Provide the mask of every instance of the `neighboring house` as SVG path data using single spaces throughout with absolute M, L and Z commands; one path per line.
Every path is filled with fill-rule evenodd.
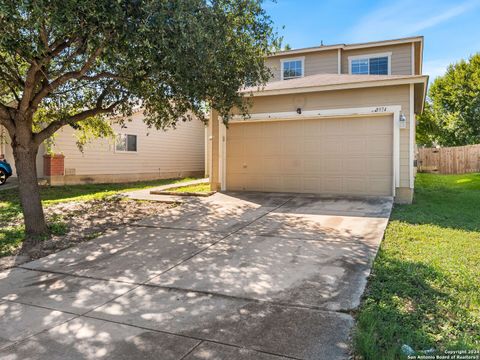
M 394 196 L 396 201 L 407 203 L 412 202 L 415 171 L 415 115 L 423 111 L 428 77 L 422 75 L 423 36 L 357 44 L 323 46 L 279 52 L 266 58 L 266 63 L 273 71 L 273 80 L 261 89 L 253 88 L 241 90 L 251 97 L 250 118 L 245 120 L 236 115 L 225 127 L 216 112 L 211 113 L 209 132 L 211 141 L 210 168 L 211 188 L 226 190 L 309 193 L 354 196 Z
M 205 142 L 206 130 L 204 125 L 198 118 L 188 122 L 180 121 L 176 128 L 165 131 L 148 128 L 142 120 L 144 113 L 140 110 L 133 114 L 131 122 L 125 122 L 124 126 L 114 125 L 113 127 L 117 135 L 117 139 L 96 139 L 85 145 L 83 153 L 78 148 L 75 130 L 70 127 L 64 127 L 55 135 L 53 149 L 54 156 L 47 156 L 44 144 L 40 148 L 37 159 L 37 175 L 41 178 L 46 178 L 51 185 L 67 184 L 121 182 L 190 176 L 205 176 Z M 0 152 L 4 154 L 7 160 L 14 165 L 12 149 L 9 144 L 10 140 L 4 129 L 4 136 L 0 138 L 1 147 Z

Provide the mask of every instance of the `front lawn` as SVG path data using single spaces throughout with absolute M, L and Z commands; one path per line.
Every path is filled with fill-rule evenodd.
M 62 208 L 53 212 L 53 215 L 49 217 L 49 227 L 52 235 L 60 236 L 65 234 L 69 231 L 65 218 L 69 216 L 69 213 L 78 213 L 77 216 L 88 211 L 92 212 L 93 210 L 100 209 L 105 212 L 109 205 L 121 208 L 122 204 L 117 201 L 113 202 L 103 201 L 120 193 L 129 191 L 142 189 L 193 180 L 192 178 L 186 178 L 182 179 L 168 179 L 130 183 L 110 184 L 91 184 L 67 186 L 41 186 L 41 192 L 42 202 L 48 213 L 49 208 L 56 206 Z M 0 257 L 16 253 L 20 247 L 24 237 L 24 228 L 21 223 L 23 218 L 18 195 L 18 189 L 0 190 Z M 141 214 L 145 213 L 146 207 L 141 205 Z M 83 206 L 81 205 L 88 202 L 93 206 Z M 66 204 L 72 204 L 76 202 L 75 206 L 63 206 Z
M 375 261 L 364 299 L 357 315 L 357 327 L 354 336 L 356 353 L 361 359 L 403 359 L 401 348 L 405 343 L 415 350 L 435 349 L 437 353 L 447 349 L 480 349 L 480 174 L 450 175 L 417 174 L 414 205 L 396 205 L 379 252 Z
M 172 192 L 177 193 L 196 193 L 207 194 L 211 192 L 210 184 L 208 183 L 199 183 L 201 184 L 196 184 L 185 186 L 170 189 L 166 190 Z

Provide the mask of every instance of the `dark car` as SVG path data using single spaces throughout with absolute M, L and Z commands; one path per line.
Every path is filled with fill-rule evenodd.
M 0 186 L 4 184 L 11 175 L 12 177 L 12 169 L 9 163 L 5 160 L 0 160 Z

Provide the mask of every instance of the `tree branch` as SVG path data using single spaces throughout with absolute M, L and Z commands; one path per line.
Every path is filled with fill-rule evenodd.
M 18 107 L 21 112 L 25 112 L 28 108 L 37 84 L 36 83 L 38 80 L 37 73 L 39 68 L 37 64 L 32 63 L 28 69 L 25 82 L 23 95 Z
M 62 42 L 56 42 L 51 46 L 50 47 L 50 52 L 46 59 L 46 63 L 47 63 L 54 57 L 60 54 L 61 52 L 69 47 L 76 42 L 79 41 L 79 37 L 74 39 L 68 39 Z
M 34 142 L 39 145 L 48 138 L 50 137 L 58 130 L 62 127 L 69 124 L 74 124 L 91 117 L 102 114 L 112 113 L 118 105 L 124 101 L 123 99 L 117 101 L 105 108 L 102 107 L 103 97 L 100 101 L 100 96 L 97 102 L 97 106 L 95 108 L 84 111 L 71 116 L 64 119 L 55 121 L 51 123 L 44 129 L 38 133 L 34 134 Z
M 1 64 L 0 71 L 4 76 L 9 78 L 12 82 L 17 84 L 23 87 L 25 84 L 19 73 L 17 67 L 16 69 L 15 65 L 9 63 L 7 59 L 3 56 L 0 55 Z M 4 69 L 1 68 L 4 67 Z
M 44 22 L 43 21 L 40 27 L 40 31 L 39 33 L 41 42 L 42 42 L 46 49 L 49 49 L 48 38 L 48 32 L 46 29 Z
M 94 52 L 86 61 L 80 70 L 68 72 L 60 76 L 56 79 L 49 83 L 43 86 L 40 90 L 34 97 L 31 103 L 32 108 L 36 109 L 42 100 L 53 91 L 68 81 L 73 79 L 77 79 L 85 75 L 85 74 L 92 66 L 95 60 L 102 52 L 105 47 L 101 46 L 94 51 Z
M 0 125 L 2 125 L 7 129 L 11 136 L 15 133 L 15 125 L 13 121 L 13 115 L 12 113 L 16 110 L 2 103 L 0 103 Z

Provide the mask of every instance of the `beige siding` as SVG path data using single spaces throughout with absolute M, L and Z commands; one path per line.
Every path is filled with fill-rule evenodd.
M 266 96 L 260 96 L 253 99 L 253 106 L 249 112 L 254 113 L 285 112 L 295 111 L 298 103 L 304 103 L 303 110 L 312 110 L 350 108 L 379 106 L 384 105 L 400 105 L 404 114 L 407 118 L 407 129 L 400 129 L 400 187 L 409 187 L 409 107 L 409 85 L 373 88 L 344 90 L 313 93 L 290 95 Z M 218 155 L 213 154 L 213 164 L 218 163 Z
M 418 41 L 414 46 L 415 52 L 414 56 L 415 60 L 415 75 L 421 75 L 422 72 L 421 69 L 422 52 L 421 45 Z
M 314 53 L 308 53 L 304 55 L 279 57 L 267 58 L 266 65 L 272 70 L 273 74 L 272 81 L 276 81 L 281 80 L 281 59 L 285 59 L 303 57 L 305 58 L 305 67 L 304 71 L 306 76 L 322 73 L 338 73 L 338 50 L 333 50 L 329 51 L 322 51 Z
M 348 62 L 348 57 L 351 56 L 366 55 L 380 53 L 386 53 L 391 52 L 391 75 L 412 75 L 411 62 L 412 47 L 411 43 L 397 45 L 376 47 L 342 51 L 342 73 L 347 74 L 349 73 Z
M 204 142 L 205 136 L 203 123 L 195 119 L 187 123 L 180 122 L 176 129 L 171 129 L 165 132 L 160 130 L 148 129 L 142 120 L 143 114 L 139 113 L 134 116 L 132 121 L 125 124 L 127 128 L 121 129 L 116 125 L 116 131 L 123 133 L 137 135 L 137 153 L 116 152 L 113 139 L 98 139 L 86 145 L 83 154 L 76 145 L 75 131 L 69 127 L 63 128 L 56 137 L 54 151 L 65 155 L 65 169 L 66 175 L 101 175 L 124 174 L 129 172 L 138 174 L 169 173 L 175 173 L 204 170 Z
M 381 53 L 391 53 L 391 75 L 412 75 L 412 43 L 402 44 L 349 50 L 345 49 L 341 49 L 341 71 L 344 75 L 349 73 L 348 62 L 348 56 L 367 55 Z M 323 73 L 338 73 L 338 49 L 335 50 L 321 51 L 310 53 L 272 57 L 266 59 L 266 65 L 273 71 L 273 77 L 270 81 L 276 81 L 281 80 L 281 59 L 291 59 L 304 57 L 305 61 L 305 76 Z M 417 42 L 414 49 L 415 63 L 415 73 L 419 75 L 420 51 L 420 46 Z

